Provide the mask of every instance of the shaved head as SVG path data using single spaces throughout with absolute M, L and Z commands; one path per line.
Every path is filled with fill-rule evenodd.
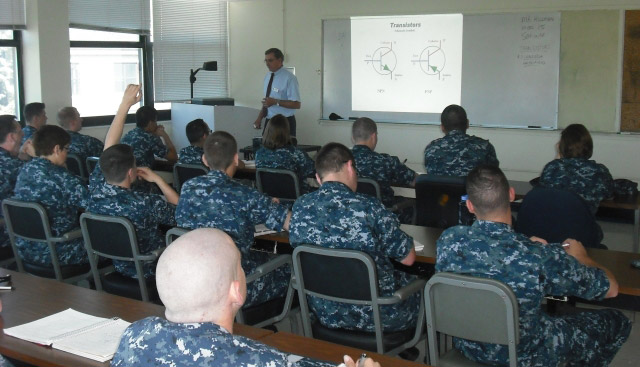
M 216 229 L 203 228 L 194 230 L 180 237 L 165 250 L 158 261 L 156 273 L 156 282 L 159 295 L 166 308 L 166 316 L 169 321 L 181 323 L 196 322 L 213 322 L 229 316 L 229 312 L 233 313 L 232 319 L 244 300 L 245 293 L 241 295 L 242 300 L 232 299 L 235 294 L 230 290 L 240 287 L 238 293 L 246 292 L 244 274 L 240 265 L 240 254 L 233 240 L 225 233 Z

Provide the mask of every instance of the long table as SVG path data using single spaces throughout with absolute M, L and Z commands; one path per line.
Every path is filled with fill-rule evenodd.
M 45 279 L 0 268 L 0 274 L 11 274 L 14 291 L 0 291 L 0 296 L 3 308 L 0 314 L 0 325 L 3 329 L 23 324 L 70 308 L 99 317 L 119 317 L 127 321 L 132 322 L 150 316 L 164 317 L 164 307 L 159 305 L 130 299 L 63 283 L 55 280 Z M 47 367 L 109 366 L 109 362 L 102 363 L 5 335 L 0 333 L 0 354 L 33 365 Z M 242 335 L 255 340 L 259 340 L 274 332 L 267 330 L 235 323 L 234 328 L 234 334 Z
M 640 269 L 632 268 L 630 264 L 632 260 L 640 260 L 640 254 L 634 253 L 588 248 L 586 252 L 597 262 L 608 268 L 615 276 L 619 284 L 619 293 L 634 296 L 640 296 Z M 435 264 L 437 251 L 436 242 L 443 230 L 439 228 L 401 224 L 401 229 L 411 236 L 418 242 L 425 247 L 418 251 L 416 261 L 429 264 Z M 256 239 L 260 239 L 289 244 L 288 232 L 280 232 L 273 234 L 269 234 L 256 237 Z
M 300 355 L 320 360 L 331 362 L 338 364 L 343 362 L 343 355 L 349 355 L 356 361 L 361 355 L 363 351 L 355 348 L 340 345 L 285 332 L 280 332 L 267 336 L 259 341 L 276 348 L 284 352 Z M 368 357 L 372 358 L 382 366 L 387 367 L 425 367 L 424 364 L 409 361 L 398 358 L 366 351 Z

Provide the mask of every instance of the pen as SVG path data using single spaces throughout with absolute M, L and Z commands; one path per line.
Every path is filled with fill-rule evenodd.
M 358 359 L 357 367 L 364 367 L 365 359 L 367 358 L 367 354 L 366 353 L 362 353 L 362 354 L 359 360 Z
M 10 291 L 15 290 L 15 287 L 11 286 L 0 286 L 0 291 L 4 291 L 5 290 Z
M 406 158 L 402 163 L 402 164 L 406 164 L 407 160 Z
M 570 243 L 564 243 L 563 242 L 562 247 L 569 247 L 570 245 Z

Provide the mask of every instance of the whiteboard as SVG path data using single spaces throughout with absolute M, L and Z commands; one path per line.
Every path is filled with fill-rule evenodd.
M 558 113 L 558 88 L 560 53 L 560 12 L 549 13 L 519 14 L 464 15 L 463 26 L 462 79 L 462 105 L 467 111 L 471 126 L 524 127 L 556 128 Z M 351 107 L 351 39 L 349 19 L 323 20 L 322 117 L 326 119 L 333 112 L 346 119 L 367 116 L 379 122 L 426 124 L 440 124 L 440 114 L 416 113 L 399 113 L 380 111 L 354 111 Z

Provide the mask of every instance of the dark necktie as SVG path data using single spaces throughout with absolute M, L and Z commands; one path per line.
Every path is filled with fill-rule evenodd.
M 268 84 L 265 98 L 269 98 L 271 91 L 274 77 L 274 73 L 272 71 Z M 265 116 L 266 116 L 267 110 L 266 112 L 267 108 L 265 107 L 263 107 Z M 266 128 L 266 125 L 265 126 Z

